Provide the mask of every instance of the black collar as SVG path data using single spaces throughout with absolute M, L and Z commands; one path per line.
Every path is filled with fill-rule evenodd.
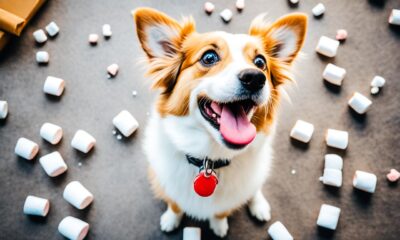
M 212 160 L 206 157 L 205 159 L 200 159 L 186 154 L 186 157 L 189 163 L 194 165 L 200 168 L 202 168 L 204 163 L 204 160 L 210 160 L 213 164 L 213 169 L 216 169 L 228 166 L 230 164 L 230 160 L 226 159 L 222 159 Z

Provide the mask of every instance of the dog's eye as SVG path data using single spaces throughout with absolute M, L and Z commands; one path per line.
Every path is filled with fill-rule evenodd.
M 266 61 L 264 57 L 260 55 L 256 56 L 256 57 L 253 62 L 254 62 L 255 65 L 259 68 L 263 70 L 265 70 L 266 66 Z
M 213 50 L 208 50 L 210 51 L 206 51 L 201 58 L 201 60 L 200 60 L 203 65 L 209 67 L 215 64 L 219 61 L 219 57 L 217 53 Z

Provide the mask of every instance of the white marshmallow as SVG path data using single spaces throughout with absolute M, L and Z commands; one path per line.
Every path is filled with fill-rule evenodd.
M 323 15 L 326 10 L 325 6 L 322 3 L 318 3 L 312 10 L 313 15 L 317 17 Z
M 107 67 L 107 71 L 110 76 L 112 77 L 116 76 L 119 70 L 119 66 L 118 65 L 114 63 L 115 64 L 112 64 Z
M 357 92 L 355 92 L 348 102 L 348 105 L 358 113 L 360 114 L 364 114 L 368 110 L 372 103 L 373 102 L 363 95 Z
M 43 43 L 47 41 L 47 37 L 45 33 L 42 29 L 38 29 L 40 30 L 37 30 L 33 32 L 33 36 L 36 41 L 36 42 L 41 43 Z
M 78 130 L 75 134 L 71 142 L 71 146 L 76 149 L 84 153 L 88 153 L 94 146 L 96 142 L 95 138 L 93 136 L 86 132 L 82 130 Z
M 329 63 L 325 68 L 323 72 L 323 78 L 327 81 L 335 85 L 339 86 L 342 84 L 342 80 L 343 80 L 346 74 L 346 70 L 333 64 Z
M 65 172 L 68 168 L 62 157 L 58 151 L 55 151 L 55 152 L 42 156 L 39 160 L 40 163 L 43 168 L 47 174 L 51 177 L 55 177 L 60 175 Z
M 23 209 L 24 214 L 31 215 L 41 216 L 45 217 L 48 213 L 50 206 L 49 200 L 42 198 L 30 195 L 26 198 Z
M 138 122 L 137 121 L 128 111 L 124 110 L 114 117 L 112 121 L 114 125 L 125 137 L 129 137 L 139 126 Z
M 21 137 L 23 138 L 19 138 L 15 147 L 15 153 L 19 156 L 28 160 L 32 160 L 35 157 L 39 150 L 39 145 L 34 142 L 26 138 Z
M 370 91 L 371 93 L 371 94 L 375 95 L 375 94 L 379 93 L 380 89 L 377 87 L 372 87 Z
M 280 221 L 277 221 L 271 225 L 268 230 L 268 234 L 270 235 L 273 240 L 293 240 L 293 238 L 292 236 L 286 228 Z
M 333 230 L 335 230 L 337 226 L 341 211 L 340 208 L 330 205 L 326 204 L 322 204 L 317 221 L 317 225 L 319 226 Z
M 201 229 L 196 227 L 185 227 L 183 230 L 183 240 L 201 240 Z
M 323 184 L 337 187 L 341 187 L 342 183 L 342 171 L 340 170 L 328 168 L 325 168 L 324 171 L 323 176 L 318 179 L 323 182 Z
M 88 38 L 89 43 L 92 44 L 97 44 L 99 38 L 98 34 L 90 34 Z
M 380 76 L 375 76 L 372 80 L 370 86 L 373 87 L 379 87 L 379 88 L 384 86 L 385 82 L 386 82 L 384 78 Z
M 395 25 L 400 25 L 400 10 L 396 9 L 392 9 L 391 13 L 388 20 L 389 23 Z
M 295 4 L 296 4 L 300 1 L 298 0 L 290 0 L 290 3 Z
M 49 23 L 45 28 L 47 32 L 49 35 L 49 36 L 53 37 L 58 34 L 59 30 L 60 30 L 56 23 L 53 21 Z
M 362 171 L 357 170 L 354 175 L 353 180 L 353 186 L 358 189 L 364 191 L 371 193 L 374 193 L 375 191 L 376 186 L 377 182 L 377 178 L 374 174 Z
M 5 119 L 7 117 L 8 113 L 8 105 L 7 101 L 1 101 L 0 99 L 0 119 Z
M 341 149 L 346 149 L 348 145 L 348 132 L 344 131 L 337 130 L 333 129 L 328 129 L 327 132 L 326 137 L 325 139 L 328 146 Z
M 318 43 L 316 47 L 316 51 L 319 53 L 328 57 L 332 57 L 336 56 L 338 47 L 339 47 L 340 42 L 336 40 L 329 38 L 325 36 L 321 36 Z
M 87 207 L 93 200 L 93 194 L 86 189 L 80 182 L 76 181 L 71 181 L 65 188 L 63 194 L 63 198 L 68 202 L 75 207 L 79 209 L 83 209 Z
M 40 134 L 42 138 L 54 145 L 58 143 L 61 139 L 63 135 L 63 131 L 61 127 L 51 123 L 44 123 L 41 128 L 40 130 Z
M 210 2 L 206 2 L 204 5 L 204 9 L 206 13 L 210 14 L 214 11 L 215 7 L 215 6 L 214 4 Z
M 66 217 L 60 222 L 58 226 L 58 230 L 62 235 L 71 240 L 81 240 L 85 238 L 89 230 L 89 224 L 79 219 L 74 217 L 69 216 L 67 217 Z
M 310 140 L 312 136 L 314 129 L 314 128 L 313 124 L 301 120 L 297 120 L 295 124 L 290 133 L 290 136 L 293 138 L 302 142 L 308 143 Z
M 233 15 L 232 11 L 228 9 L 224 9 L 220 14 L 220 17 L 226 22 L 232 21 L 231 20 Z
M 56 96 L 60 96 L 63 93 L 65 85 L 65 81 L 63 79 L 50 76 L 48 76 L 45 81 L 43 88 L 43 91 L 48 94 Z
M 236 3 L 236 8 L 240 11 L 244 9 L 245 5 L 245 0 L 237 0 Z
M 111 27 L 109 24 L 104 24 L 102 27 L 102 32 L 104 37 L 111 37 L 112 34 Z
M 36 54 L 36 61 L 39 63 L 48 63 L 49 61 L 49 53 L 45 51 L 38 51 Z
M 339 155 L 335 154 L 326 154 L 324 158 L 325 160 L 324 168 L 328 168 L 333 169 L 342 170 L 343 166 L 343 160 Z

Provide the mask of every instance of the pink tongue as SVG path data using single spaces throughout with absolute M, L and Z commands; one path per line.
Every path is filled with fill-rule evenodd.
M 228 142 L 232 144 L 241 145 L 246 145 L 250 143 L 255 138 L 256 134 L 256 129 L 254 125 L 249 121 L 244 110 L 242 106 L 238 106 L 239 109 L 235 110 L 235 113 L 233 113 L 230 107 L 226 105 L 222 105 L 222 111 L 220 121 L 220 131 L 224 139 Z

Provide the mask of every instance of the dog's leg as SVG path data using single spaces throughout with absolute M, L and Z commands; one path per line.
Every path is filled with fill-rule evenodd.
M 225 237 L 229 229 L 228 222 L 227 218 L 230 213 L 231 212 L 226 212 L 224 213 L 215 215 L 215 216 L 209 219 L 209 223 L 210 227 L 216 235 L 222 238 L 223 237 Z
M 262 190 L 258 190 L 254 196 L 250 201 L 249 204 L 249 208 L 251 215 L 261 221 L 268 221 L 271 219 L 271 215 L 270 210 L 271 212 L 270 206 L 268 202 L 261 191 Z
M 163 213 L 160 219 L 161 230 L 166 232 L 170 232 L 177 228 L 179 225 L 183 216 L 183 213 L 177 204 L 172 202 L 168 202 L 168 206 L 167 210 Z

